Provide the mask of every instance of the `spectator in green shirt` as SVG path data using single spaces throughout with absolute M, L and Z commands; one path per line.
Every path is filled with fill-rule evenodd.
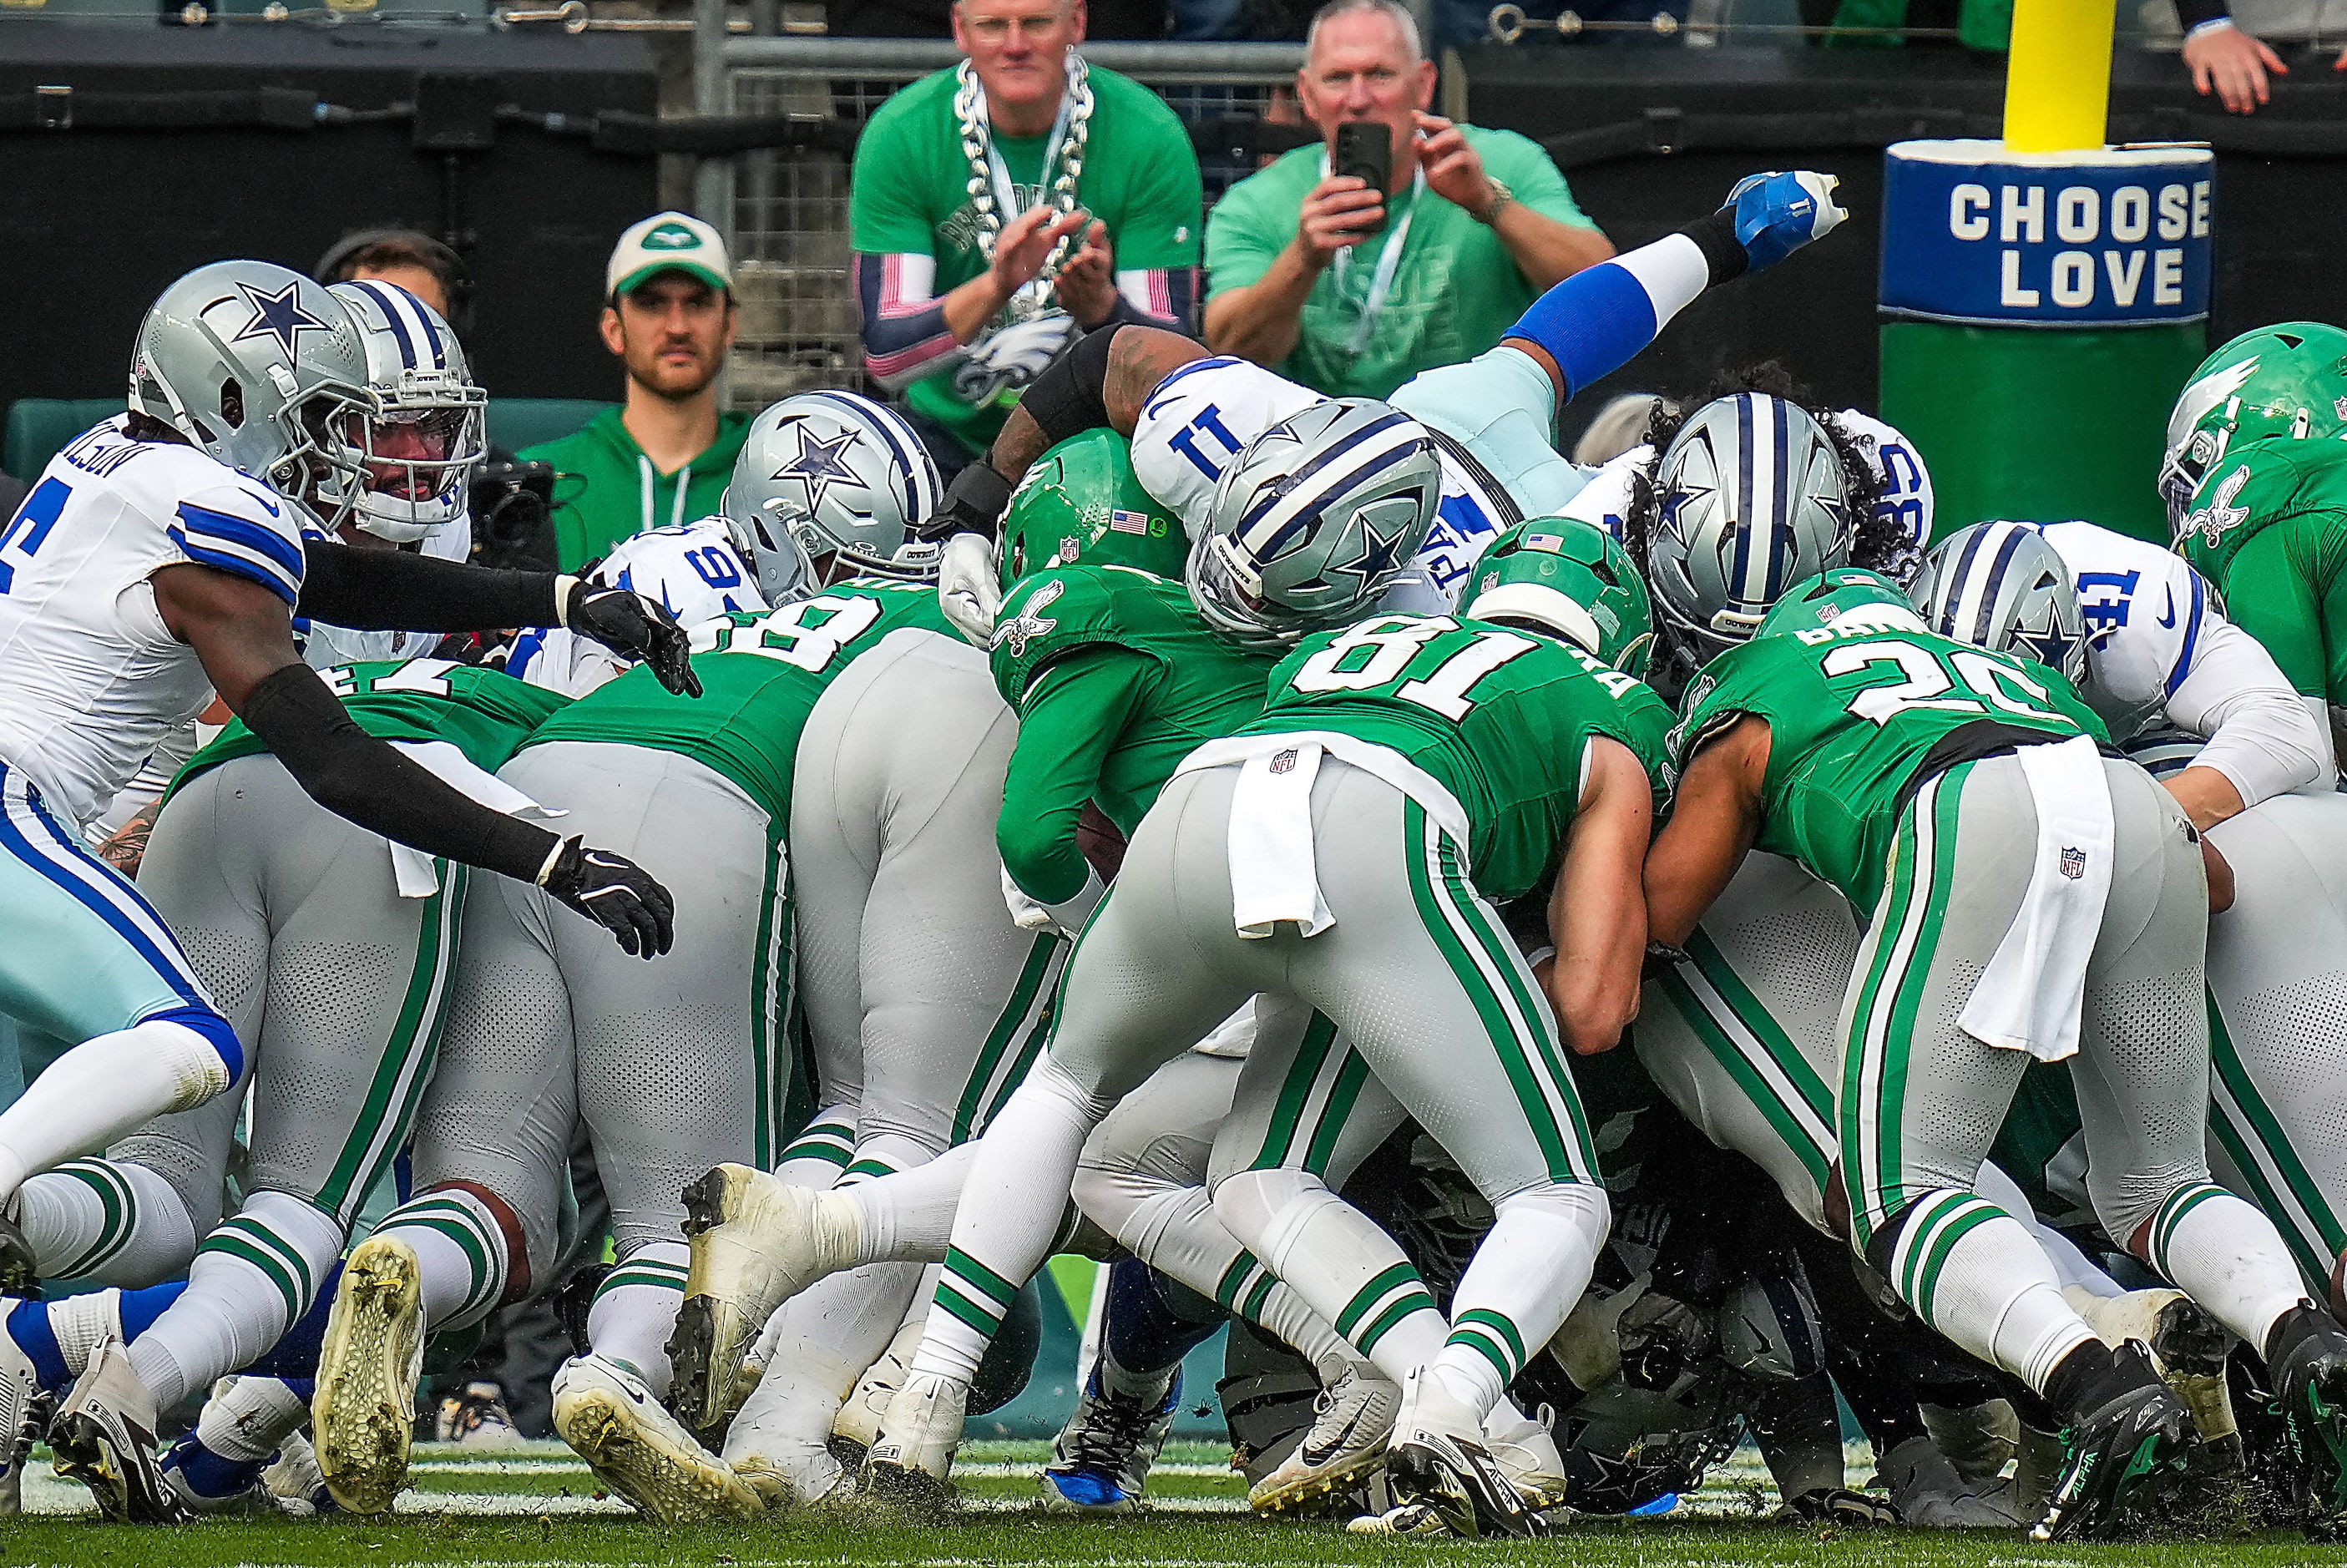
M 1207 222 L 1205 339 L 1212 349 L 1257 362 L 1326 395 L 1385 397 L 1421 370 L 1462 362 L 1489 350 L 1541 292 L 1614 253 L 1613 245 L 1576 206 L 1562 175 L 1536 144 L 1514 133 L 1455 124 L 1429 113 L 1436 79 L 1409 11 L 1392 0 L 1331 0 L 1314 16 L 1296 89 L 1303 110 L 1331 144 L 1341 122 L 1383 123 L 1392 138 L 1391 188 L 1378 193 L 1355 176 L 1331 177 L 1327 146 L 1297 149 L 1229 190 Z
M 634 224 L 623 234 L 607 266 L 607 292 L 600 328 L 605 345 L 625 366 L 625 405 L 607 410 L 569 437 L 524 449 L 518 457 L 550 463 L 558 472 L 553 517 L 559 569 L 569 573 L 606 554 L 614 544 L 646 528 L 688 522 L 716 513 L 751 416 L 718 409 L 716 382 L 733 341 L 735 315 L 730 265 L 722 237 L 708 224 L 682 213 L 664 212 Z
M 941 466 L 950 472 L 987 449 L 1024 386 L 1074 334 L 1119 320 L 1190 332 L 1203 202 L 1200 172 L 1185 130 L 1162 99 L 1124 76 L 1086 63 L 1073 51 L 1085 34 L 1083 0 L 956 0 L 953 36 L 968 59 L 896 92 L 869 122 L 854 157 L 849 220 L 867 368 L 880 385 L 899 391 Z

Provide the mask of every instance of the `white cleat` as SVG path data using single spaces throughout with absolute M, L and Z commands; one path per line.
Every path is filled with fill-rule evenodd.
M 853 1479 L 827 1446 L 806 1439 L 778 1436 L 753 1437 L 745 1444 L 738 1444 L 730 1437 L 725 1462 L 772 1512 L 846 1497 L 853 1492 Z
M 376 1235 L 361 1244 L 347 1258 L 322 1343 L 312 1408 L 316 1456 L 327 1489 L 341 1509 L 368 1514 L 389 1512 L 395 1499 L 405 1487 L 425 1336 L 418 1258 L 413 1249 L 395 1235 Z
M 1525 1416 L 1519 1423 L 1506 1420 L 1508 1406 L 1501 1406 L 1486 1427 L 1486 1444 L 1493 1460 L 1515 1488 L 1527 1509 L 1538 1513 L 1566 1504 L 1567 1480 L 1561 1453 L 1550 1427 L 1555 1417 L 1552 1408 L 1542 1406 L 1536 1416 Z
M 2164 1288 L 2128 1291 L 2115 1296 L 2096 1296 L 2077 1285 L 2065 1288 L 2065 1297 L 2104 1341 L 2116 1348 L 2131 1339 L 2142 1342 L 2150 1351 L 2154 1369 L 2188 1409 L 2204 1441 L 2225 1445 L 2238 1458 L 2239 1430 L 2227 1388 L 2226 1359 L 2235 1338 L 2183 1292 Z
M 155 1451 L 156 1414 L 153 1397 L 131 1368 L 122 1340 L 108 1336 L 92 1353 L 86 1369 L 61 1403 L 48 1435 L 56 1474 L 86 1484 L 108 1522 L 134 1523 L 180 1523 L 192 1517 L 162 1475 Z
M 1927 1435 L 1906 1440 L 1881 1460 L 1879 1480 L 1903 1522 L 1911 1527 L 1935 1529 L 2024 1529 L 2036 1522 L 2037 1512 L 2024 1512 L 2012 1481 L 1993 1478 L 1966 1480 Z
M 864 1374 L 835 1419 L 832 1437 L 855 1447 L 859 1452 L 868 1450 L 876 1440 L 889 1405 L 902 1386 L 923 1335 L 926 1316 L 918 1316 L 901 1326 L 887 1349 Z
M 950 1504 L 953 1495 L 949 1473 L 964 1425 L 968 1389 L 966 1384 L 940 1377 L 910 1373 L 890 1404 L 876 1439 L 866 1454 L 864 1486 L 880 1500 L 919 1511 L 935 1511 Z
M 1306 1507 L 1342 1491 L 1382 1466 L 1401 1401 L 1401 1389 L 1365 1362 L 1348 1367 L 1316 1399 L 1315 1419 L 1294 1452 L 1249 1490 L 1248 1505 L 1260 1512 L 1282 1512 Z
M 21 1495 L 22 1473 L 32 1446 L 46 1426 L 46 1397 L 33 1363 L 6 1330 L 5 1317 L 15 1303 L 0 1297 L 0 1515 L 15 1512 L 7 1501 Z
M 1387 1457 L 1388 1478 L 1401 1508 L 1419 1503 L 1433 1511 L 1452 1533 L 1464 1537 L 1544 1535 L 1549 1532 L 1545 1519 L 1530 1510 L 1489 1450 L 1480 1413 L 1451 1393 L 1440 1376 L 1429 1367 L 1414 1370 L 1405 1387 Z
M 715 1167 L 685 1188 L 685 1232 L 691 1252 L 684 1296 L 668 1348 L 674 1372 L 670 1402 L 681 1420 L 707 1432 L 733 1412 L 738 1374 L 746 1354 L 778 1307 L 817 1280 L 854 1263 L 852 1224 L 841 1215 L 839 1201 L 822 1190 L 795 1185 L 748 1166 L 728 1163 Z
M 552 1379 L 553 1421 L 559 1434 L 608 1485 L 645 1513 L 668 1523 L 756 1518 L 764 1512 L 760 1497 L 721 1460 L 702 1448 L 661 1404 L 635 1372 L 620 1362 L 591 1354 L 567 1361 Z

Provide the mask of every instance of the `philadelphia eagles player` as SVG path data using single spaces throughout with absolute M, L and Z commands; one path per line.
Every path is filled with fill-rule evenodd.
M 634 596 L 550 575 L 489 571 L 405 555 L 330 547 L 298 501 L 323 471 L 350 476 L 363 465 L 335 431 L 345 415 L 369 410 L 364 361 L 347 311 L 324 290 L 282 268 L 239 261 L 202 268 L 172 284 L 148 313 L 132 361 L 129 413 L 84 433 L 53 459 L 0 536 L 0 1010 L 76 1045 L 0 1116 L 0 1203 L 12 1199 L 26 1177 L 108 1143 L 160 1113 L 195 1108 L 241 1078 L 244 1050 L 187 958 L 142 895 L 80 847 L 77 835 L 165 738 L 220 694 L 315 800 L 375 833 L 544 887 L 648 955 L 668 947 L 668 895 L 630 863 L 475 804 L 357 726 L 293 648 L 295 613 L 341 625 L 468 629 L 537 621 L 578 624 L 689 684 L 681 630 Z M 12 1222 L 0 1222 L 0 1284 L 26 1286 L 33 1263 Z
M 147 1523 L 182 1516 L 186 1478 L 166 1490 L 150 1454 L 156 1414 L 258 1358 L 304 1313 L 339 1260 L 360 1204 L 405 1143 L 438 1039 L 456 948 L 466 868 L 384 840 L 314 804 L 241 722 L 196 755 L 163 804 L 139 882 L 237 1029 L 251 1102 L 235 1213 L 222 1213 L 244 1093 L 224 1093 L 193 1111 L 160 1118 L 115 1145 L 107 1159 L 77 1161 L 29 1181 L 19 1194 L 26 1233 L 44 1276 L 144 1284 L 187 1268 L 189 1288 L 140 1332 L 108 1316 L 114 1293 L 67 1297 L 12 1328 L 0 1359 L 89 1374 L 94 1409 L 67 1416 L 50 1435 L 61 1465 L 90 1486 L 108 1517 Z M 529 804 L 491 774 L 563 700 L 492 671 L 422 659 L 329 670 L 323 674 L 355 723 L 468 797 L 496 810 L 528 810 Z M 64 1351 L 99 1346 L 82 1366 Z
M 2347 441 L 2346 331 L 2323 323 L 2298 321 L 2254 330 L 2221 346 L 2198 367 L 2169 416 L 2167 458 L 2159 479 L 2178 551 L 2215 587 L 2234 622 L 2265 646 L 2308 705 L 2329 715 L 2335 743 L 2347 708 Z
M 1750 176 L 1732 189 L 1726 206 L 1682 231 L 1567 278 L 1536 301 L 1494 350 L 1471 361 L 1423 373 L 1394 395 L 1390 405 L 1425 426 L 1439 448 L 1442 479 L 1398 607 L 1447 609 L 1456 601 L 1468 568 L 1498 531 L 1526 517 L 1552 514 L 1583 485 L 1586 475 L 1553 449 L 1555 411 L 1582 386 L 1629 360 L 1704 290 L 1775 262 L 1834 229 L 1846 214 L 1831 201 L 1834 177 L 1800 171 Z M 985 461 L 965 467 L 949 488 L 936 530 L 973 536 L 948 545 L 939 589 L 958 624 L 983 636 L 999 605 L 990 542 L 1013 486 L 1045 449 L 1081 430 L 1105 425 L 1133 439 L 1135 467 L 1149 492 L 1183 519 L 1194 546 L 1204 538 L 1223 476 L 1244 453 L 1281 459 L 1297 476 L 1314 473 L 1328 449 L 1284 433 L 1256 455 L 1265 436 L 1328 399 L 1258 366 L 1208 352 L 1193 339 L 1155 328 L 1122 324 L 1089 335 L 1030 384 Z
M 1048 1050 L 981 1143 L 922 1344 L 868 1460 L 878 1483 L 916 1491 L 943 1483 L 959 1434 L 964 1389 L 1016 1280 L 1031 1274 L 1051 1242 L 1052 1175 L 1073 1169 L 1084 1133 L 1129 1090 L 1253 992 L 1326 1015 L 1387 1088 L 1460 1158 L 1502 1216 L 1461 1294 L 1458 1328 L 1425 1337 L 1389 1462 L 1469 1529 L 1530 1530 L 1523 1502 L 1484 1449 L 1483 1426 L 1527 1344 L 1543 1342 L 1579 1292 L 1604 1225 L 1604 1199 L 1543 998 L 1477 892 L 1519 893 L 1564 854 L 1558 903 L 1573 910 L 1561 964 L 1577 1031 L 1609 1043 L 1635 1005 L 1639 906 L 1635 885 L 1655 784 L 1638 747 L 1658 764 L 1658 703 L 1633 682 L 1542 639 L 1455 620 L 1393 616 L 1308 640 L 1274 672 L 1270 711 L 1234 737 L 1193 753 L 1136 830 L 1117 882 L 1079 941 Z M 1373 1306 L 1388 1286 L 1358 1275 L 1348 1222 L 1330 1214 L 1326 1240 L 1311 1239 L 1319 1204 L 1302 1186 L 1273 1238 L 1216 1203 L 1242 1240 L 1274 1248 L 1265 1264 L 1331 1320 L 1366 1291 Z M 1286 517 L 1310 549 L 1345 562 L 1266 453 L 1249 450 L 1225 485 L 1242 502 L 1205 538 L 1247 556 L 1255 505 Z M 1280 1052 L 1308 1045 L 1259 1038 L 1249 1064 L 1285 1079 Z M 1484 1042 L 1464 1057 L 1423 1047 L 1446 1038 Z M 1373 427 L 1327 444 L 1340 452 L 1376 437 Z
M 2069 1421 L 2070 1460 L 2038 1535 L 2098 1535 L 2141 1520 L 2176 1483 L 2189 1419 L 2135 1346 L 2113 1354 L 2062 1298 L 2054 1267 L 2020 1222 L 1975 1191 L 1981 1161 L 2028 1061 L 2069 1060 L 2085 1116 L 2095 1203 L 2106 1228 L 2262 1352 L 2292 1398 L 2321 1412 L 2347 1383 L 2347 1335 L 2302 1301 L 2278 1235 L 2256 1210 L 2208 1181 L 2198 1109 L 2208 1090 L 2200 974 L 2209 887 L 2195 835 L 2170 797 L 2131 764 L 2097 758 L 2100 723 L 2054 671 L 1932 636 L 1887 579 L 1842 568 L 1793 588 L 1762 620 L 1757 637 L 1713 661 L 1690 689 L 1675 743 L 1684 766 L 1671 824 L 1657 836 L 1645 876 L 1653 939 L 1680 943 L 1753 846 L 1788 855 L 1873 915 L 1850 988 L 1837 1105 L 1838 1179 L 1853 1245 L 1925 1321 L 1967 1350 L 2029 1382 Z

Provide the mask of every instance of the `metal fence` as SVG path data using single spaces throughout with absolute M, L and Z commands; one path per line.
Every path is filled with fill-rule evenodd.
M 701 212 L 725 231 L 735 261 L 740 313 L 727 401 L 748 410 L 810 386 L 861 387 L 864 383 L 848 255 L 848 153 L 827 147 L 760 149 L 703 163 L 695 187 Z M 702 113 L 835 122 L 842 131 L 861 126 L 894 89 L 960 58 L 949 41 L 755 36 L 725 38 L 720 51 L 702 50 Z M 1187 120 L 1260 119 L 1275 89 L 1292 82 L 1303 51 L 1294 44 L 1143 44 L 1101 42 L 1084 46 L 1086 59 L 1130 76 L 1154 89 Z M 1209 203 L 1253 165 L 1235 157 L 1204 159 Z

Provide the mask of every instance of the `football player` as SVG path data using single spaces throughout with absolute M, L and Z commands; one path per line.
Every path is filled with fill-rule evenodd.
M 300 500 L 334 474 L 354 503 L 364 465 L 348 443 L 346 417 L 373 408 L 359 335 L 342 302 L 286 270 L 240 261 L 201 268 L 168 288 L 147 314 L 133 359 L 128 413 L 84 433 L 53 459 L 0 538 L 0 873 L 10 889 L 0 921 L 0 1009 L 75 1046 L 0 1116 L 0 1202 L 12 1198 L 27 1176 L 109 1142 L 159 1114 L 198 1107 L 242 1076 L 244 1050 L 185 954 L 143 897 L 81 846 L 77 835 L 159 744 L 220 693 L 313 798 L 359 825 L 425 851 L 548 888 L 646 954 L 667 947 L 668 895 L 630 863 L 474 803 L 356 725 L 293 648 L 293 614 L 349 625 L 477 627 L 556 620 L 581 626 L 689 683 L 680 630 L 634 596 L 548 574 L 498 573 L 392 552 L 329 548 Z M 17 1289 L 28 1284 L 34 1262 L 12 1222 L 0 1222 L 0 1276 Z
M 2137 1347 L 2113 1354 L 2064 1298 L 2052 1264 L 2020 1220 L 1977 1192 L 1982 1160 L 2030 1060 L 2070 1061 L 2094 1156 L 2088 1175 L 2103 1225 L 2284 1371 L 2288 1399 L 2334 1409 L 2347 1334 L 2302 1303 L 2280 1239 L 2257 1210 L 2208 1181 L 2200 1126 L 2208 1065 L 2200 991 L 2209 884 L 2195 834 L 2170 796 L 2133 764 L 2097 757 L 2100 723 L 2055 671 L 1933 636 L 1888 579 L 1846 567 L 1798 584 L 1690 688 L 1674 743 L 1684 766 L 1671 822 L 1657 837 L 1645 876 L 1653 938 L 1679 944 L 1753 846 L 1787 855 L 1873 914 L 1843 1011 L 1848 1032 L 1835 1102 L 1839 1177 L 1852 1245 L 1926 1322 L 1971 1353 L 2023 1378 L 2069 1421 L 2069 1461 L 2038 1536 L 2099 1535 L 2141 1515 L 2178 1484 L 2188 1419 Z

